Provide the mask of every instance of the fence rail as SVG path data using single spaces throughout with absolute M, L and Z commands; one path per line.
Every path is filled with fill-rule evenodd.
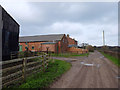
M 48 64 L 49 60 L 49 56 L 46 54 L 43 55 L 31 57 L 29 57 L 17 59 L 6 61 L 2 61 L 0 64 L 2 64 L 3 68 L 2 69 L 2 86 L 5 87 L 6 87 L 10 85 L 15 83 L 15 82 L 19 80 L 19 81 L 23 81 L 23 83 L 26 79 L 26 77 L 34 73 L 38 72 L 42 70 L 45 71 L 46 68 Z M 35 60 L 36 59 L 38 60 Z

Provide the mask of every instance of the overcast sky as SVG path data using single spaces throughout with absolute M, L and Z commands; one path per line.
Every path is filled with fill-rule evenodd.
M 73 38 L 74 38 L 78 41 L 79 45 L 81 43 L 88 43 L 92 45 L 98 45 L 96 46 L 102 45 L 102 32 L 104 29 L 105 33 L 105 40 L 107 45 L 118 45 L 118 3 L 108 2 L 91 2 L 67 3 L 58 3 L 50 2 L 52 3 L 45 2 L 47 3 L 37 2 L 13 2 L 11 3 L 1 2 L 1 4 L 6 10 L 20 25 L 20 36 L 24 36 L 52 34 L 68 34 Z

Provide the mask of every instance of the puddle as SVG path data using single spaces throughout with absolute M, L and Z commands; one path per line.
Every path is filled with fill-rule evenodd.
M 100 57 L 101 59 L 105 57 L 103 56 Z
M 85 64 L 83 65 L 90 66 L 94 66 L 94 64 Z
M 86 66 L 93 66 L 95 64 L 90 64 L 84 63 L 83 61 L 80 63 Z
M 120 76 L 115 77 L 118 79 L 120 79 Z
M 81 63 L 82 64 L 84 64 L 83 60 Z
M 98 68 L 102 65 L 100 64 L 92 64 L 84 63 L 83 61 L 80 63 L 86 66 L 96 66 Z
M 101 65 L 102 64 L 97 64 L 96 66 L 98 69 Z

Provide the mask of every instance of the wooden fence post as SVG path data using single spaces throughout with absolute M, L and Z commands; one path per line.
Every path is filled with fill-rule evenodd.
M 43 73 L 45 71 L 45 67 L 44 58 L 44 54 L 42 54 L 42 61 Z
M 48 70 L 48 64 L 50 56 L 51 55 L 45 55 L 47 56 L 46 58 L 47 64 L 46 62 L 46 67 Z
M 26 68 L 27 58 L 23 58 L 23 74 L 22 72 L 23 76 L 23 80 L 25 83 L 26 77 Z
M 43 72 L 45 72 L 45 58 L 43 53 L 43 58 L 42 62 L 43 66 L 42 64 L 43 68 Z

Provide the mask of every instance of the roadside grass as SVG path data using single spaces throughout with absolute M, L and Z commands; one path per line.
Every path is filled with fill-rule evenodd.
M 120 67 L 120 65 L 119 58 L 114 57 L 104 53 L 105 52 L 101 52 L 104 56 L 110 60 L 116 65 Z
M 42 88 L 49 87 L 50 83 L 51 85 L 52 83 L 55 79 L 59 77 L 68 70 L 70 69 L 71 65 L 70 63 L 64 61 L 58 60 L 55 59 L 55 60 L 49 62 L 48 69 L 47 68 L 45 72 L 42 71 L 35 74 L 31 76 L 26 79 L 26 83 L 23 83 L 23 84 L 18 87 L 20 88 Z
M 68 58 L 71 57 L 84 56 L 88 56 L 90 54 L 88 53 L 80 54 L 70 53 L 66 53 L 56 54 L 52 53 L 54 54 L 51 54 L 51 56 L 58 57 L 64 57 Z

